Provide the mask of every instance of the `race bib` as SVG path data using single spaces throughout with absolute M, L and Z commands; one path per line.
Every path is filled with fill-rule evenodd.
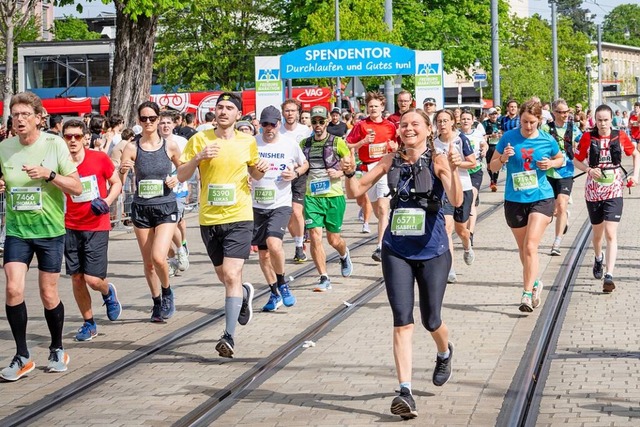
M 99 191 L 98 187 L 97 178 L 95 175 L 92 175 L 87 177 L 81 177 L 80 179 L 82 186 L 82 193 L 77 196 L 71 196 L 72 201 L 75 203 L 87 202 L 99 197 Z
M 162 180 L 147 179 L 139 181 L 138 188 L 138 195 L 139 197 L 147 199 L 164 195 L 164 181 Z
M 538 181 L 536 171 L 532 170 L 533 171 L 525 171 L 512 174 L 512 178 L 513 186 L 515 191 L 519 191 L 537 188 L 538 186 Z
M 276 188 L 260 187 L 256 187 L 254 190 L 254 199 L 257 203 L 266 204 L 270 204 L 275 203 L 276 197 Z
M 233 206 L 236 202 L 236 188 L 235 184 L 209 184 L 208 187 L 207 201 L 209 206 Z
M 384 156 L 386 154 L 387 150 L 387 144 L 385 143 L 373 143 L 369 144 L 369 157 L 372 158 L 380 158 Z
M 490 145 L 495 145 L 499 142 L 499 138 L 495 137 L 496 138 L 489 138 L 488 143 Z
M 615 171 L 611 170 L 607 171 L 602 170 L 602 175 L 600 178 L 596 179 L 594 177 L 594 181 L 595 181 L 601 185 L 605 186 L 609 186 L 613 184 L 615 180 Z
M 23 211 L 38 210 L 42 209 L 42 191 L 41 187 L 16 187 L 11 189 L 10 194 L 11 192 L 12 206 L 14 211 Z
M 329 193 L 331 186 L 330 177 L 315 179 L 310 182 L 310 190 L 312 195 L 320 195 Z
M 425 235 L 425 216 L 426 212 L 422 209 L 416 208 L 401 208 L 393 210 L 393 215 L 391 221 L 391 234 L 401 236 L 412 235 Z

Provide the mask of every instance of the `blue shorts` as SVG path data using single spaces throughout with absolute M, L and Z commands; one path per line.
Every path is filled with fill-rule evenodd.
M 56 237 L 50 238 L 44 238 L 24 239 L 13 236 L 6 236 L 3 260 L 4 264 L 12 262 L 18 262 L 23 263 L 29 266 L 35 253 L 38 264 L 38 270 L 49 273 L 60 273 L 64 251 L 64 245 L 65 235 Z

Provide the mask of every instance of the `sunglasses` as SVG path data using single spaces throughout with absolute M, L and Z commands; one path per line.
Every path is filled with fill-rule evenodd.
M 261 122 L 261 125 L 263 128 L 268 127 L 276 127 L 277 124 L 272 123 L 268 122 Z
M 81 141 L 84 139 L 84 135 L 82 134 L 64 134 L 63 137 L 66 141 L 70 141 L 74 140 L 77 141 Z
M 151 123 L 155 123 L 158 118 L 158 116 L 139 116 L 139 119 L 141 123 L 149 122 Z
M 311 123 L 313 125 L 318 125 L 316 124 L 324 125 L 326 122 L 327 121 L 323 119 L 321 120 L 312 120 Z

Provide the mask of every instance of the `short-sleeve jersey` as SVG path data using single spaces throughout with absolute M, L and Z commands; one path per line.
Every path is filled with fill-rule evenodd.
M 362 140 L 371 132 L 375 133 L 374 143 L 369 144 L 365 144 L 358 149 L 358 156 L 361 161 L 366 164 L 379 161 L 385 155 L 391 151 L 387 141 L 396 141 L 397 130 L 396 126 L 388 120 L 384 119 L 380 122 L 374 122 L 369 117 L 357 123 L 346 138 L 347 142 L 353 144 Z

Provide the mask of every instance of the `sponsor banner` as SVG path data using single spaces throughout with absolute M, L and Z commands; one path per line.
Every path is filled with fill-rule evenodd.
M 415 77 L 415 97 L 418 108 L 422 108 L 422 103 L 425 98 L 429 97 L 434 98 L 438 109 L 444 108 L 444 81 L 443 60 L 442 51 L 415 51 L 416 58 Z
M 283 100 L 283 84 L 281 76 L 280 63 L 281 56 L 256 56 L 255 61 L 256 95 L 256 110 L 255 108 L 256 117 L 260 117 L 261 110 L 270 105 L 274 105 L 278 110 Z

